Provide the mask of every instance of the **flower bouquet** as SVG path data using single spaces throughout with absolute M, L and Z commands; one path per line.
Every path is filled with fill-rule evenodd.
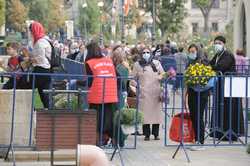
M 196 63 L 194 64 L 189 66 L 185 72 L 184 74 L 185 84 L 189 87 L 195 88 L 193 89 L 196 90 L 198 89 L 200 91 L 209 89 L 213 86 L 214 86 L 215 77 L 216 75 L 215 71 L 212 70 L 211 66 L 203 65 L 205 64 Z

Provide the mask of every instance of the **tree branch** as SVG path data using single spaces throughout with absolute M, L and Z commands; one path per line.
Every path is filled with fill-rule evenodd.
M 208 8 L 208 11 L 209 13 L 212 8 L 216 0 L 211 0 L 211 2 Z

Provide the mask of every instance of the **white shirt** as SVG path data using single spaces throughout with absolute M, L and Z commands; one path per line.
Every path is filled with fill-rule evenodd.
M 33 57 L 36 61 L 37 62 L 32 64 L 34 67 L 37 66 L 47 69 L 50 69 L 50 63 L 48 59 L 51 59 L 51 55 L 52 49 L 50 43 L 48 42 L 49 38 L 48 37 L 44 37 L 40 39 L 35 43 L 35 44 L 32 51 L 32 55 Z

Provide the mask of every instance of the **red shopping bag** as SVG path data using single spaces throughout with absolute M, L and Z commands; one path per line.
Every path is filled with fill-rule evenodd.
M 183 120 L 182 117 L 182 113 L 180 113 L 174 116 L 171 124 L 170 131 L 169 135 L 171 140 L 177 142 L 181 142 L 182 139 L 183 141 L 184 142 L 194 142 L 195 135 L 192 124 L 191 118 L 189 113 L 183 113 Z M 182 122 L 183 124 L 183 133 L 182 130 Z

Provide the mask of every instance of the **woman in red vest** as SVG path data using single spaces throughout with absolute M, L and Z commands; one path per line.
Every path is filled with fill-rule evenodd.
M 98 133 L 103 133 L 104 142 L 100 144 L 106 144 L 109 138 L 113 138 L 113 114 L 115 110 L 116 103 L 118 102 L 117 87 L 116 71 L 111 58 L 105 57 L 102 55 L 101 50 L 97 43 L 93 42 L 87 46 L 86 69 L 87 75 L 89 76 L 88 83 L 89 89 L 88 98 L 89 108 L 97 110 L 97 125 Z M 101 124 L 103 124 L 103 128 L 101 128 Z M 103 120 L 102 117 L 102 110 L 103 112 Z

